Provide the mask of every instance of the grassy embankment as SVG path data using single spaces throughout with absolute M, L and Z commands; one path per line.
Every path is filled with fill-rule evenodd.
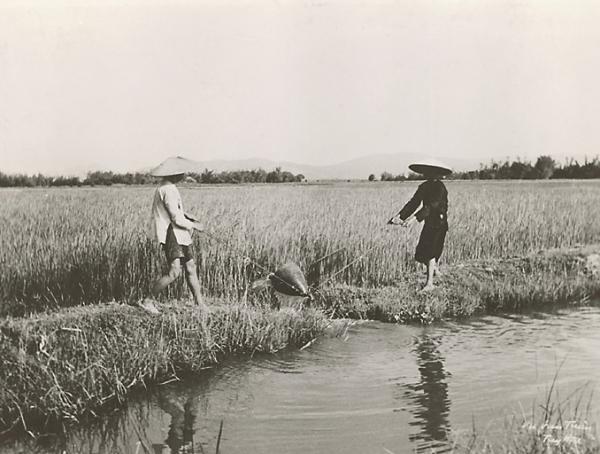
M 66 309 L 47 314 L 36 314 L 29 317 L 7 318 L 0 323 L 0 354 L 4 366 L 0 372 L 0 424 L 5 427 L 15 425 L 38 426 L 45 421 L 74 420 L 118 404 L 131 389 L 158 383 L 181 374 L 192 373 L 217 362 L 225 355 L 275 351 L 290 346 L 299 347 L 322 333 L 331 323 L 329 317 L 370 318 L 384 321 L 428 323 L 446 317 L 463 317 L 485 312 L 513 311 L 532 306 L 585 301 L 600 292 L 600 280 L 592 274 L 598 272 L 598 246 L 569 250 L 558 250 L 513 260 L 474 262 L 447 268 L 439 288 L 429 293 L 419 293 L 415 277 L 399 282 L 394 287 L 365 289 L 347 286 L 327 287 L 318 294 L 316 301 L 325 311 L 310 309 L 273 311 L 260 306 L 225 304 L 213 301 L 209 315 L 203 317 L 191 306 L 180 303 L 160 305 L 163 316 L 153 316 L 128 305 L 108 304 Z M 343 329 L 343 323 L 333 329 Z
M 197 236 L 196 243 L 201 280 L 207 293 L 219 301 L 241 301 L 251 281 L 262 273 L 243 262 L 240 249 L 270 270 L 287 259 L 299 262 L 315 283 L 321 282 L 369 249 L 370 253 L 321 289 L 315 303 L 325 308 L 325 314 L 317 310 L 270 312 L 250 297 L 247 305 L 216 304 L 203 322 L 193 309 L 180 304 L 171 305 L 156 319 L 125 305 L 105 304 L 69 309 L 63 307 L 113 300 L 124 302 L 142 297 L 163 263 L 158 250 L 144 232 L 150 189 L 95 191 L 25 191 L 21 197 L 1 192 L 7 207 L 0 220 L 9 246 L 0 252 L 3 320 L 0 324 L 2 369 L 0 379 L 0 426 L 43 424 L 47 421 L 73 420 L 117 404 L 133 388 L 159 383 L 181 373 L 197 371 L 227 355 L 273 351 L 286 346 L 300 346 L 321 333 L 329 323 L 327 317 L 371 318 L 396 322 L 428 322 L 445 317 L 462 317 L 484 312 L 519 310 L 537 305 L 584 301 L 600 290 L 592 259 L 600 248 L 566 249 L 578 243 L 589 244 L 600 240 L 600 213 L 593 208 L 600 202 L 600 185 L 588 183 L 580 187 L 557 183 L 539 183 L 519 188 L 514 185 L 450 184 L 452 214 L 446 253 L 447 264 L 438 289 L 428 294 L 416 293 L 419 287 L 411 258 L 418 233 L 380 225 L 414 190 L 414 185 L 227 188 L 183 191 L 186 203 L 207 219 L 207 227 L 214 232 L 230 232 L 218 244 Z M 309 263 L 343 246 L 344 250 L 312 268 Z M 181 282 L 164 300 L 182 297 Z M 534 250 L 561 247 L 559 251 L 528 255 Z
M 194 373 L 217 362 L 226 355 L 270 353 L 289 346 L 300 347 L 322 333 L 331 323 L 321 312 L 313 310 L 299 311 L 290 310 L 268 311 L 231 304 L 213 305 L 209 316 L 203 316 L 192 306 L 181 304 L 162 305 L 164 315 L 156 317 L 128 305 L 107 304 L 75 308 L 23 318 L 8 318 L 0 322 L 0 355 L 2 362 L 0 374 L 0 426 L 4 429 L 12 427 L 38 428 L 60 421 L 75 422 L 84 416 L 119 405 L 130 390 L 162 382 L 183 374 Z
M 600 245 L 590 245 L 585 247 L 556 249 L 511 259 L 472 261 L 444 268 L 436 289 L 426 293 L 419 291 L 425 278 L 412 274 L 390 286 L 374 288 L 362 288 L 347 286 L 338 286 L 326 288 L 319 292 L 317 301 L 335 317 L 379 320 L 386 322 L 413 323 L 429 323 L 446 318 L 461 318 L 490 313 L 515 312 L 526 310 L 543 310 L 555 305 L 573 305 L 584 304 L 600 296 Z

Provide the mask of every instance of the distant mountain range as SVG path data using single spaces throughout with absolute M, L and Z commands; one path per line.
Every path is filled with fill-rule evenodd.
M 270 171 L 277 167 L 295 174 L 302 174 L 309 180 L 322 179 L 367 179 L 370 174 L 374 174 L 378 180 L 382 172 L 388 172 L 395 175 L 407 173 L 409 164 L 425 157 L 421 154 L 403 153 L 401 154 L 376 154 L 345 161 L 336 164 L 320 166 L 309 165 L 286 161 L 276 161 L 256 158 L 239 160 L 218 160 L 198 161 L 198 167 L 199 171 L 206 169 L 217 171 L 248 170 L 261 168 Z M 479 168 L 479 163 L 460 159 L 438 158 L 457 170 L 470 170 Z
M 303 174 L 308 180 L 327 179 L 367 179 L 370 174 L 374 174 L 379 180 L 382 172 L 388 172 L 394 175 L 406 174 L 410 163 L 426 158 L 436 158 L 450 165 L 453 169 L 462 171 L 479 169 L 481 163 L 489 164 L 493 156 L 482 156 L 478 158 L 449 158 L 433 156 L 426 156 L 415 153 L 398 153 L 394 154 L 376 154 L 339 162 L 335 164 L 318 166 L 305 164 L 289 161 L 280 161 L 257 158 L 234 160 L 196 160 L 198 173 L 208 169 L 218 172 L 236 170 L 251 170 L 261 168 L 267 171 L 271 171 L 277 167 L 295 174 Z M 115 169 L 105 163 L 88 160 L 89 161 L 68 167 L 61 165 L 46 174 L 51 175 L 76 175 L 83 179 L 88 171 L 105 170 L 110 170 L 124 173 L 130 171 L 148 172 L 152 168 L 151 166 L 135 169 Z M 553 156 L 558 163 L 564 163 L 566 156 Z M 576 156 L 572 156 L 580 162 L 585 161 L 585 156 Z M 507 157 L 494 157 L 495 160 L 503 162 Z M 190 154 L 185 156 L 192 160 L 196 157 Z M 525 158 L 534 162 L 536 158 Z

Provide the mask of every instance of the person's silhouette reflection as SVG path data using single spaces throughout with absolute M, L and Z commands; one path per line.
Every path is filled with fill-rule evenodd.
M 153 445 L 156 454 L 165 454 L 165 448 L 168 447 L 171 454 L 194 454 L 194 427 L 198 413 L 198 392 L 185 394 L 175 388 L 166 387 L 161 389 L 158 395 L 158 403 L 161 408 L 171 416 L 171 420 L 168 435 L 165 441 L 166 447 L 163 445 Z
M 417 363 L 420 375 L 420 382 L 406 385 L 407 390 L 405 395 L 416 404 L 413 413 L 416 420 L 410 424 L 419 427 L 421 431 L 410 436 L 411 441 L 425 441 L 428 446 L 424 446 L 425 450 L 445 444 L 435 442 L 444 442 L 447 438 L 447 432 L 449 428 L 448 418 L 450 402 L 448 398 L 448 391 L 445 379 L 448 374 L 444 368 L 444 359 L 438 350 L 434 339 L 425 334 L 421 337 L 415 339 L 414 350 L 417 355 Z

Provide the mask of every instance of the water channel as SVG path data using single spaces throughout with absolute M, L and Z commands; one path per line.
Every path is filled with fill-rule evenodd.
M 44 438 L 34 442 L 25 439 L 15 440 L 0 446 L 1 453 L 37 452 L 42 453 L 214 453 L 221 421 L 224 426 L 219 448 L 222 454 L 285 453 L 382 453 L 443 452 L 448 450 L 448 433 L 476 429 L 492 439 L 503 430 L 504 422 L 513 414 L 528 415 L 542 403 L 554 379 L 561 398 L 581 388 L 582 392 L 593 391 L 600 379 L 600 307 L 510 316 L 489 316 L 462 322 L 448 322 L 426 327 L 364 322 L 351 327 L 344 337 L 320 339 L 305 350 L 281 352 L 275 355 L 227 362 L 195 379 L 166 385 L 148 395 L 136 398 L 127 408 L 100 422 L 71 429 L 66 436 Z M 591 403 L 590 424 L 600 423 L 600 399 L 589 392 Z

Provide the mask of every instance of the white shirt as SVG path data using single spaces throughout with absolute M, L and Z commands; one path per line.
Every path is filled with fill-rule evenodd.
M 166 243 L 167 231 L 170 224 L 172 224 L 174 233 L 178 243 L 181 245 L 189 245 L 192 243 L 191 230 L 193 226 L 193 222 L 185 218 L 180 194 L 177 188 L 173 183 L 165 181 L 158 186 L 155 192 L 152 208 L 152 222 L 154 231 L 160 243 Z

